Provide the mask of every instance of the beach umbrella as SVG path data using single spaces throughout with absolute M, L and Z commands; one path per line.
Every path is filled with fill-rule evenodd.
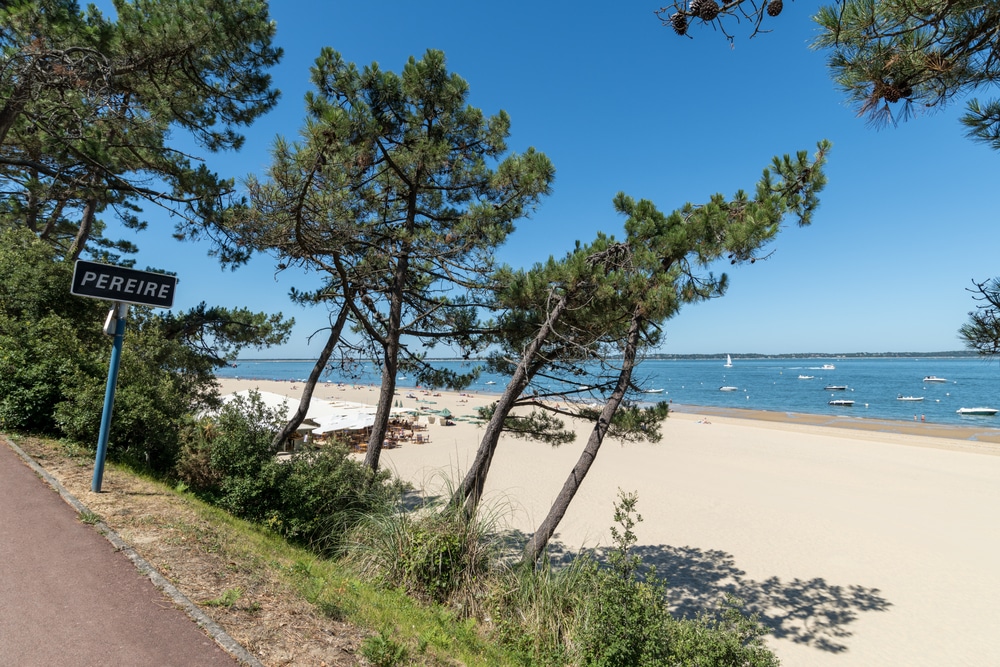
M 437 413 L 443 417 L 449 418 L 453 415 L 452 414 L 448 408 L 445 408 L 441 410 Z

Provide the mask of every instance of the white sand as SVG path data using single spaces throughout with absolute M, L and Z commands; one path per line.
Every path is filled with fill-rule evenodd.
M 665 422 L 662 441 L 655 445 L 625 445 L 608 440 L 554 538 L 557 546 L 569 551 L 606 545 L 618 488 L 637 492 L 643 522 L 636 527 L 641 555 L 668 578 L 677 608 L 691 611 L 731 590 L 757 610 L 775 633 L 770 643 L 787 666 L 954 665 L 999 665 L 1000 586 L 1000 447 L 963 440 L 712 416 L 710 424 L 698 423 L 703 415 L 675 413 Z M 512 508 L 510 527 L 530 534 L 543 518 L 584 444 L 590 427 L 579 425 L 577 442 L 557 448 L 506 437 L 500 442 L 488 483 L 488 503 Z M 441 471 L 458 480 L 475 454 L 482 428 L 459 421 L 455 427 L 430 426 L 431 443 L 382 451 L 382 465 L 430 492 L 442 490 Z M 407 407 L 449 408 L 455 415 L 470 414 L 493 399 L 488 395 L 417 396 L 436 404 L 416 403 L 403 387 L 396 397 Z M 227 392 L 252 386 L 297 398 L 302 383 L 226 380 L 221 383 Z M 316 396 L 376 403 L 377 389 L 320 386 Z

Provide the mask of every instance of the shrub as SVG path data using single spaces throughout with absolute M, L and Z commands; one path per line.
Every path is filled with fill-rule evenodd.
M 500 547 L 491 517 L 481 514 L 468 519 L 463 512 L 446 507 L 431 505 L 415 511 L 399 508 L 395 512 L 369 516 L 354 531 L 350 548 L 352 560 L 357 563 L 364 576 L 392 587 L 400 587 L 420 598 L 440 603 L 448 603 L 459 609 L 462 616 L 475 616 L 495 569 L 499 564 Z
M 579 610 L 585 606 L 587 597 L 592 593 L 589 577 L 590 558 L 581 555 L 562 567 L 554 567 L 545 559 L 537 568 L 532 564 L 503 570 L 491 590 L 488 604 L 487 617 L 492 626 L 492 637 L 513 652 L 524 666 L 560 666 L 572 663 L 570 659 L 571 641 Z
M 376 667 L 396 667 L 407 663 L 408 652 L 405 646 L 393 640 L 388 632 L 384 631 L 377 635 L 366 638 L 361 644 L 360 653 L 366 660 Z
M 185 432 L 185 440 L 176 469 L 177 475 L 192 491 L 236 516 L 258 523 L 293 541 L 304 544 L 327 556 L 342 553 L 347 533 L 366 513 L 386 513 L 398 490 L 388 482 L 389 472 L 382 472 L 374 477 L 361 464 L 350 459 L 346 447 L 331 446 L 279 462 L 271 448 L 272 440 L 281 423 L 279 411 L 268 408 L 254 391 L 246 398 L 238 396 L 221 408 L 217 415 L 190 426 Z
M 604 667 L 623 665 L 650 665 L 665 664 L 668 640 L 667 627 L 670 618 L 666 603 L 665 586 L 656 576 L 653 568 L 645 582 L 637 575 L 641 564 L 640 558 L 629 553 L 637 539 L 632 529 L 642 518 L 637 514 L 633 515 L 637 501 L 636 495 L 620 492 L 619 501 L 615 506 L 615 520 L 622 529 L 612 526 L 611 531 L 615 546 L 608 556 L 608 569 L 602 569 L 593 564 L 591 574 L 594 593 L 586 606 L 580 633 L 580 641 L 583 664 Z
M 606 667 L 632 665 L 647 667 L 682 665 L 696 667 L 775 667 L 779 661 L 764 645 L 762 639 L 766 632 L 755 617 L 747 617 L 740 613 L 738 600 L 731 597 L 718 615 L 704 614 L 695 619 L 675 619 L 670 616 L 666 602 L 666 584 L 658 578 L 654 567 L 649 568 L 644 578 L 638 575 L 642 560 L 628 552 L 637 540 L 632 530 L 642 517 L 635 513 L 637 496 L 620 492 L 615 508 L 615 520 L 622 528 L 611 527 L 615 545 L 608 558 L 608 568 L 592 568 L 593 593 L 585 609 L 578 637 L 582 664 Z

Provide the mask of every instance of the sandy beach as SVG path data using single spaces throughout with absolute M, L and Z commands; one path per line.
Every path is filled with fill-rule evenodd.
M 1000 594 L 1000 431 L 879 421 L 675 406 L 659 444 L 624 445 L 608 439 L 555 537 L 555 546 L 567 552 L 607 545 L 618 489 L 637 493 L 643 522 L 636 527 L 639 553 L 669 580 L 674 606 L 682 613 L 695 612 L 730 592 L 742 598 L 773 631 L 770 643 L 786 666 L 953 665 L 1000 665 L 1000 645 L 993 639 L 1000 616 L 994 601 Z M 487 487 L 487 502 L 509 517 L 509 527 L 529 534 L 543 518 L 585 442 L 590 427 L 579 424 L 577 442 L 557 448 L 505 437 L 498 448 Z M 458 480 L 474 456 L 482 428 L 461 419 L 453 426 L 430 425 L 430 441 L 382 451 L 382 465 L 431 494 L 442 491 L 444 475 Z M 405 407 L 447 409 L 460 418 L 495 400 L 490 394 L 421 393 L 402 388 L 396 397 Z M 319 385 L 316 397 L 374 404 L 378 395 L 376 387 Z M 298 399 L 301 382 L 222 380 L 223 393 L 254 387 Z

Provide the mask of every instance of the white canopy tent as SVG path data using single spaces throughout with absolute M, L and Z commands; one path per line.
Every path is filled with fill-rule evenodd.
M 339 401 L 329 401 L 312 397 L 305 419 L 312 425 L 309 430 L 315 433 L 325 433 L 334 430 L 350 429 L 354 430 L 371 426 L 374 422 L 375 407 L 367 404 Z M 294 398 L 266 391 L 258 391 L 261 401 L 270 409 L 279 410 L 283 419 L 289 419 L 298 408 L 300 401 Z M 245 399 L 249 398 L 250 390 L 242 390 L 221 397 L 224 402 L 228 402 L 239 396 Z M 345 423 L 347 426 L 326 427 Z

